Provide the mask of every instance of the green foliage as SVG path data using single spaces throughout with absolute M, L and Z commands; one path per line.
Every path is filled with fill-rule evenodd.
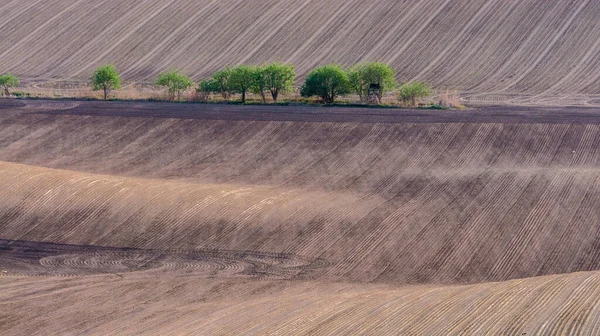
M 404 83 L 399 89 L 399 100 L 404 104 L 412 106 L 417 106 L 417 99 L 427 97 L 431 95 L 432 91 L 430 87 L 427 83 L 423 82 L 413 81 L 415 82 Z
M 265 92 L 269 90 L 265 68 L 266 67 L 257 67 L 251 84 L 250 91 L 255 94 L 260 94 L 261 98 L 263 104 L 267 103 L 266 102 Z
M 160 73 L 157 78 L 155 84 L 159 86 L 163 86 L 167 88 L 170 95 L 170 100 L 175 100 L 175 95 L 177 96 L 177 100 L 180 100 L 181 93 L 185 91 L 191 87 L 193 83 L 191 79 L 187 76 L 181 73 L 177 70 L 172 70 L 165 73 Z
M 277 102 L 278 96 L 281 93 L 285 93 L 291 91 L 296 76 L 295 69 L 293 65 L 278 63 L 265 64 L 262 69 L 262 76 L 260 79 L 264 80 L 265 87 L 271 94 L 274 101 Z
M 229 100 L 232 94 L 237 92 L 232 84 L 231 78 L 232 72 L 231 68 L 226 67 L 226 68 L 220 70 L 213 74 L 210 80 L 210 84 L 211 92 L 217 92 L 221 94 L 225 100 Z
M 95 91 L 99 90 L 103 90 L 104 94 L 104 99 L 106 100 L 110 91 L 118 89 L 121 87 L 121 81 L 120 76 L 116 69 L 114 65 L 104 65 L 106 66 L 101 66 L 96 69 L 91 79 L 92 83 L 92 89 Z
M 348 76 L 350 83 L 353 92 L 359 95 L 361 102 L 368 102 L 370 91 L 376 98 L 378 103 L 380 104 L 384 93 L 392 91 L 396 87 L 395 72 L 388 64 L 377 62 L 372 62 L 368 63 L 363 63 L 353 66 L 348 72 Z
M 253 87 L 255 87 L 254 82 L 257 78 L 257 74 L 263 70 L 256 67 L 244 65 L 240 65 L 233 68 L 229 69 L 230 73 L 230 77 L 229 79 L 230 85 L 233 91 L 238 92 L 242 94 L 242 103 L 245 104 L 246 102 L 246 93 L 252 90 Z
M 303 97 L 320 96 L 326 104 L 333 104 L 337 96 L 343 95 L 351 92 L 350 84 L 348 76 L 342 67 L 336 64 L 330 64 L 312 70 L 307 76 L 305 83 L 302 87 L 301 94 Z
M 1 75 L 0 76 L 0 85 L 4 90 L 3 95 L 10 96 L 9 88 L 15 87 L 19 85 L 19 78 L 9 73 Z

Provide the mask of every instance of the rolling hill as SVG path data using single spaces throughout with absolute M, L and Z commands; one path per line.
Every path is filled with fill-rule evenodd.
M 0 105 L 0 303 L 0 325 L 9 335 L 44 329 L 50 333 L 116 333 L 303 334 L 381 333 L 402 330 L 409 334 L 593 333 L 598 327 L 599 217 L 600 113 L 590 108 L 544 110 L 509 108 L 460 111 L 447 122 L 449 111 L 417 111 L 298 107 L 224 106 L 136 103 L 4 101 Z
M 10 71 L 26 79 L 39 81 L 86 80 L 97 65 L 115 63 L 127 79 L 138 81 L 150 80 L 159 72 L 176 66 L 197 80 L 223 66 L 241 63 L 258 64 L 268 61 L 294 62 L 301 77 L 315 66 L 335 61 L 345 65 L 371 60 L 388 62 L 397 69 L 400 82 L 418 79 L 430 81 L 436 87 L 462 90 L 466 100 L 474 102 L 509 102 L 523 104 L 565 105 L 578 104 L 598 105 L 600 90 L 600 4 L 596 1 L 520 0 L 421 0 L 417 1 L 363 0 L 294 1 L 284 0 L 130 0 L 69 1 L 61 0 L 8 0 L 0 4 L 0 73 Z

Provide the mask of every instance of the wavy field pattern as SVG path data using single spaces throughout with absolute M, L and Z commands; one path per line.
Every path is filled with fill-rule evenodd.
M 258 64 L 268 61 L 284 61 L 296 64 L 301 78 L 313 67 L 329 62 L 338 62 L 346 66 L 361 61 L 385 61 L 397 68 L 400 81 L 417 79 L 430 81 L 435 87 L 463 90 L 466 101 L 556 105 L 586 104 L 597 105 L 600 90 L 600 3 L 589 0 L 562 1 L 558 0 L 466 0 L 372 1 L 352 0 L 304 1 L 258 0 L 184 0 L 180 1 L 134 0 L 67 1 L 61 0 L 5 1 L 0 8 L 0 73 L 10 71 L 29 79 L 44 80 L 87 79 L 95 67 L 108 62 L 115 63 L 130 80 L 150 80 L 159 72 L 176 66 L 197 80 L 223 66 L 244 63 Z
M 600 325 L 600 211 L 600 115 L 595 109 L 489 109 L 452 112 L 325 108 L 252 106 L 40 101 L 9 101 L 0 102 L 0 325 L 5 334 L 23 334 L 43 330 L 49 333 L 116 334 L 385 334 L 445 335 L 450 334 L 596 334 Z

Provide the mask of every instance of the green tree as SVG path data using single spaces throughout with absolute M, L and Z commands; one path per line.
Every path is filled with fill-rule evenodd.
M 229 100 L 232 94 L 238 93 L 237 92 L 232 84 L 231 75 L 232 77 L 232 69 L 227 67 L 218 71 L 213 74 L 210 80 L 212 90 L 211 91 L 220 93 L 225 100 Z
M 99 90 L 103 90 L 104 96 L 104 100 L 106 100 L 110 91 L 118 89 L 121 87 L 121 81 L 120 76 L 116 69 L 114 65 L 104 65 L 106 66 L 101 66 L 96 69 L 91 79 L 92 83 L 92 89 L 95 91 Z
M 7 96 L 10 96 L 9 88 L 15 87 L 19 85 L 19 78 L 9 73 L 1 75 L 0 76 L 0 85 L 4 90 L 3 94 Z
M 245 104 L 246 102 L 246 93 L 254 87 L 253 83 L 256 79 L 257 72 L 262 71 L 256 67 L 244 65 L 240 65 L 231 69 L 230 81 L 232 89 L 237 92 L 241 93 L 242 97 L 242 103 Z
M 431 95 L 432 91 L 431 87 L 427 83 L 423 82 L 413 81 L 415 82 L 404 83 L 399 89 L 399 99 L 401 103 L 407 104 L 411 106 L 417 106 L 417 101 L 418 99 L 427 97 Z
M 155 84 L 159 86 L 163 86 L 167 88 L 170 95 L 170 100 L 174 100 L 176 95 L 179 101 L 181 93 L 187 90 L 191 87 L 193 83 L 191 79 L 187 76 L 174 69 L 168 72 L 158 74 Z
M 301 89 L 301 95 L 304 97 L 317 96 L 321 97 L 326 104 L 330 104 L 334 103 L 337 96 L 344 95 L 351 92 L 350 83 L 347 74 L 342 67 L 336 64 L 330 64 L 314 69 L 307 75 L 306 80 Z
M 280 93 L 285 93 L 291 91 L 296 76 L 295 69 L 293 65 L 278 63 L 271 63 L 264 66 L 262 70 L 267 90 L 269 90 L 274 101 L 276 102 Z
M 266 102 L 266 97 L 265 93 L 269 90 L 267 83 L 267 78 L 266 74 L 265 67 L 257 67 L 251 84 L 250 91 L 255 94 L 260 94 L 262 103 L 265 104 Z
M 388 64 L 377 62 L 371 62 L 369 63 L 363 63 L 355 65 L 348 71 L 348 75 L 351 87 L 354 92 L 359 95 L 361 102 L 368 102 L 370 90 L 374 94 L 379 104 L 381 104 L 382 98 L 384 93 L 392 91 L 396 87 L 395 72 Z

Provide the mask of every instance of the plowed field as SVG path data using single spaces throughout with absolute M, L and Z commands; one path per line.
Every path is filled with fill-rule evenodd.
M 29 101 L 3 100 L 0 106 L 0 325 L 3 334 L 272 334 L 561 334 L 595 334 L 600 328 L 600 169 L 600 110 L 589 108 L 552 109 L 495 107 L 458 111 L 210 105 Z
M 586 104 L 599 105 L 600 86 L 600 2 L 591 0 L 455 0 L 326 0 L 283 1 L 279 0 L 72 0 L 5 0 L 0 5 L 0 73 L 11 71 L 27 79 L 44 80 L 86 80 L 97 65 L 114 62 L 128 80 L 150 80 L 159 72 L 177 66 L 196 80 L 223 66 L 241 63 L 258 64 L 268 61 L 294 62 L 301 77 L 315 66 L 335 61 L 345 65 L 372 60 L 388 62 L 398 70 L 398 79 L 402 81 L 417 79 L 430 81 L 435 87 L 462 90 L 468 101 L 555 105 Z

